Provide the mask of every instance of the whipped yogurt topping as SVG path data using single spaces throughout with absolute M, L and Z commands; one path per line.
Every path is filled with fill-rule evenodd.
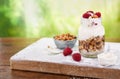
M 103 36 L 105 33 L 104 28 L 101 23 L 101 18 L 92 18 L 84 19 L 86 18 L 81 18 L 81 27 L 79 28 L 78 35 L 78 40 L 85 40 L 91 38 L 89 37 Z
M 113 53 L 110 52 L 106 53 L 102 53 L 98 55 L 98 60 L 99 64 L 104 65 L 102 66 L 106 66 L 115 65 L 117 61 L 117 56 Z

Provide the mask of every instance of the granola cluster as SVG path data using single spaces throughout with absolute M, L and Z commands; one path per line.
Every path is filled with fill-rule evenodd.
M 93 37 L 86 40 L 79 40 L 79 51 L 82 52 L 84 51 L 89 53 L 90 52 L 94 52 L 92 53 L 97 52 L 98 52 L 104 48 L 104 40 L 105 42 L 104 36 L 96 36 L 98 37 Z
M 63 40 L 63 41 L 76 39 L 76 36 L 69 33 L 65 33 L 67 34 L 56 35 L 54 38 L 54 39 L 59 40 Z

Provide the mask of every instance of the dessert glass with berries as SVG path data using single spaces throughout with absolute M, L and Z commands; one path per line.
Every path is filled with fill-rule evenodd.
M 78 39 L 79 47 L 78 47 L 80 52 L 82 56 L 87 57 L 88 57 L 92 58 L 97 57 L 98 54 L 104 51 L 104 43 L 105 39 L 104 37 L 105 33 L 104 28 L 101 22 L 101 13 L 99 12 L 88 11 L 86 12 L 82 15 L 81 21 L 81 25 L 78 32 Z

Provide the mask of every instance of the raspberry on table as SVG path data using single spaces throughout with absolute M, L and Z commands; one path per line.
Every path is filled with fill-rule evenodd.
M 63 54 L 64 56 L 71 55 L 73 51 L 72 50 L 70 47 L 66 47 L 63 51 Z
M 73 60 L 79 62 L 81 60 L 81 56 L 80 53 L 74 53 L 72 56 Z

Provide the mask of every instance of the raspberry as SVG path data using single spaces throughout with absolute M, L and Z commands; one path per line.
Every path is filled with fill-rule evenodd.
M 81 60 L 81 56 L 80 53 L 74 53 L 72 56 L 73 60 L 78 62 L 79 61 Z
M 73 54 L 72 53 L 72 49 L 68 47 L 66 47 L 63 51 L 63 55 L 65 56 Z
M 92 15 L 88 13 L 84 13 L 83 16 L 83 18 L 88 18 Z
M 101 17 L 101 13 L 100 12 L 96 12 L 95 15 L 98 15 L 96 16 Z

